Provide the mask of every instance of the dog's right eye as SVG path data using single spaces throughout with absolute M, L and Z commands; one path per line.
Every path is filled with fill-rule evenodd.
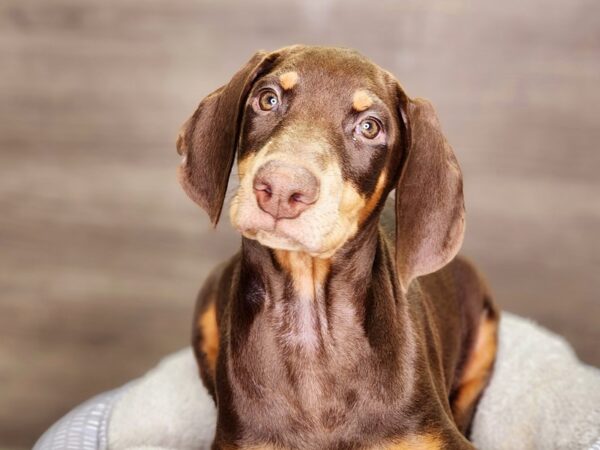
M 266 111 L 270 111 L 276 108 L 279 103 L 279 99 L 277 95 L 274 91 L 270 90 L 266 90 L 260 94 L 258 101 L 259 106 L 261 110 Z
M 368 139 L 373 139 L 378 136 L 381 130 L 381 126 L 377 120 L 373 118 L 366 118 L 360 122 L 357 128 L 358 132 Z

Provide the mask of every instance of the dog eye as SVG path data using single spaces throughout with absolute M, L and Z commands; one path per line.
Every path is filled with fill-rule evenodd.
M 276 108 L 279 103 L 279 99 L 276 93 L 272 90 L 268 90 L 260 94 L 258 103 L 261 110 L 266 111 L 270 111 Z
M 381 127 L 379 123 L 376 119 L 372 118 L 366 118 L 360 122 L 358 126 L 358 130 L 365 138 L 369 139 L 373 139 L 381 132 Z

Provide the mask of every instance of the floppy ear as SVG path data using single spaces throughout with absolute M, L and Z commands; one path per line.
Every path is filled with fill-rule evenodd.
M 401 114 L 405 127 L 405 147 L 404 162 L 396 189 L 396 252 L 397 268 L 402 286 L 406 290 L 413 279 L 419 276 L 434 272 L 448 263 L 458 252 L 462 244 L 465 225 L 465 215 L 461 172 L 452 149 L 441 132 L 439 121 L 431 103 L 422 99 L 411 100 L 402 92 L 400 96 Z
M 277 59 L 278 53 L 270 53 L 258 52 L 238 71 L 228 83 L 207 96 L 200 104 L 195 112 L 184 124 L 177 139 L 177 152 L 184 157 L 178 171 L 178 178 L 187 195 L 203 208 L 208 214 L 213 225 L 217 225 L 225 197 L 229 176 L 235 156 L 246 98 L 255 80 Z

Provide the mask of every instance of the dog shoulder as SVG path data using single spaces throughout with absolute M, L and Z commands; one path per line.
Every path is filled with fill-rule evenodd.
M 201 378 L 211 395 L 215 396 L 215 390 L 214 381 L 217 359 L 219 353 L 220 337 L 220 328 L 221 318 L 229 296 L 236 268 L 239 264 L 240 256 L 237 254 L 229 260 L 215 267 L 206 280 L 197 297 L 196 307 L 192 327 L 192 346 L 199 365 Z

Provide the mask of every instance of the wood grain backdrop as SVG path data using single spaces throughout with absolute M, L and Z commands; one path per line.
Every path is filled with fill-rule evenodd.
M 568 337 L 583 360 L 600 365 L 599 325 L 600 293 L 600 3 L 595 0 L 403 1 L 360 2 L 355 0 L 234 2 L 229 1 L 139 0 L 3 0 L 0 9 L 0 447 L 29 447 L 48 425 L 83 399 L 140 375 L 166 353 L 186 345 L 194 295 L 211 265 L 233 252 L 240 240 L 224 220 L 218 231 L 211 230 L 204 215 L 186 198 L 176 183 L 174 139 L 180 125 L 203 96 L 221 84 L 255 51 L 296 43 L 328 44 L 355 47 L 397 75 L 411 95 L 429 97 L 436 105 L 446 133 L 464 168 L 469 225 L 464 251 L 483 267 L 503 308 L 525 315 Z

